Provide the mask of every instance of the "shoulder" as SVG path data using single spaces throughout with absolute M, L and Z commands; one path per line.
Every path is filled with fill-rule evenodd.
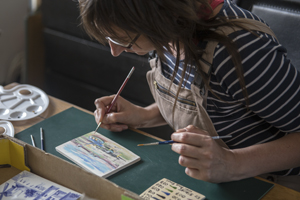
M 281 54 L 286 54 L 286 49 L 272 36 L 263 32 L 255 31 L 252 33 L 246 30 L 239 30 L 241 31 L 236 31 L 227 36 L 234 42 L 234 43 L 240 56 L 242 63 L 243 67 L 252 67 L 256 61 L 262 60 L 269 59 L 269 55 L 275 52 Z M 230 70 L 228 68 L 234 68 L 233 64 L 229 65 L 228 63 L 232 58 L 225 46 L 223 44 L 219 43 L 216 47 L 213 54 L 213 71 L 219 71 L 221 67 L 226 66 L 226 71 Z M 249 69 L 244 69 L 247 70 Z
M 285 82 L 286 88 L 291 88 L 289 80 L 293 80 L 295 77 L 299 80 L 298 72 L 294 68 L 287 57 L 286 49 L 281 45 L 271 36 L 260 32 L 255 32 L 259 35 L 255 35 L 244 30 L 237 32 L 230 35 L 230 36 L 236 43 L 240 57 L 241 58 L 243 74 L 247 90 L 250 96 L 255 93 L 260 99 L 264 94 L 268 94 L 274 87 L 278 85 L 278 82 L 282 80 L 281 86 Z M 220 85 L 225 89 L 226 93 L 231 94 L 233 98 L 239 99 L 243 99 L 243 95 L 239 83 L 239 78 L 236 72 L 236 70 L 231 57 L 227 50 L 223 45 L 219 44 L 215 49 L 212 70 L 212 74 Z M 293 88 L 297 89 L 297 84 L 293 81 Z M 276 91 L 277 95 L 284 91 Z M 264 88 L 264 89 L 259 94 L 260 88 Z
M 233 19 L 246 18 L 255 20 L 264 22 L 265 23 L 263 20 L 253 13 L 236 5 L 237 4 L 233 3 L 229 0 L 224 0 L 224 4 L 221 10 L 218 14 L 218 16 L 220 16 L 225 17 L 229 19 Z
M 238 19 L 236 23 L 241 23 L 244 28 L 249 29 L 245 30 L 240 28 L 232 28 L 227 26 L 219 27 L 216 31 L 220 33 L 225 34 L 235 45 L 242 59 L 243 59 L 249 56 L 249 54 L 255 54 L 256 51 L 262 53 L 262 51 L 267 50 L 274 47 L 278 50 L 286 53 L 286 50 L 279 44 L 272 31 L 269 27 L 267 23 L 249 11 L 243 9 L 234 4 L 229 0 L 224 0 L 224 4 L 221 11 L 218 15 L 220 17 L 225 17 L 229 19 Z M 229 55 L 228 50 L 223 44 L 219 43 L 213 42 L 214 44 L 207 48 L 208 53 L 213 54 L 213 60 L 209 59 L 214 66 L 213 70 L 217 70 L 216 68 L 222 61 L 224 64 L 224 59 L 229 59 Z M 263 54 L 257 54 L 258 57 Z M 253 32 L 247 31 L 249 30 Z

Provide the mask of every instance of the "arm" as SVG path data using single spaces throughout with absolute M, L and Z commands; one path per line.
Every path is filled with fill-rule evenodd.
M 153 104 L 149 106 L 144 108 L 144 112 L 147 114 L 144 114 L 145 118 L 143 119 L 144 123 L 142 123 L 140 127 L 147 128 L 145 127 L 150 127 L 161 126 L 166 124 L 166 122 L 162 116 L 156 103 L 153 103 Z
M 207 133 L 193 126 L 189 126 L 184 130 L 179 130 L 171 136 L 173 140 L 181 143 L 174 143 L 172 146 L 172 150 L 180 154 L 179 163 L 186 168 L 186 173 L 190 176 L 197 179 L 218 183 L 243 179 L 269 172 L 278 171 L 300 166 L 300 148 L 299 144 L 300 140 L 300 133 L 292 133 L 280 139 L 270 142 L 251 146 L 244 148 L 232 150 L 220 147 L 216 142 L 209 137 Z
M 194 130 L 187 132 L 181 131 L 178 135 L 175 133 L 172 139 L 181 142 L 186 140 L 187 144 L 173 144 L 173 150 L 181 154 L 179 161 L 183 166 L 188 166 L 186 172 L 192 177 L 215 182 L 220 182 L 240 179 L 278 170 L 287 170 L 294 166 L 293 174 L 299 173 L 300 166 L 299 157 L 296 152 L 300 151 L 299 142 L 300 107 L 299 103 L 300 95 L 299 91 L 300 79 L 299 72 L 295 69 L 287 58 L 285 49 L 277 43 L 271 39 L 266 38 L 256 41 L 256 45 L 249 45 L 246 52 L 241 54 L 244 61 L 243 65 L 245 81 L 249 98 L 249 109 L 237 116 L 242 117 L 233 118 L 232 123 L 239 122 L 244 119 L 249 119 L 253 116 L 253 120 L 245 120 L 242 125 L 234 129 L 222 130 L 223 135 L 231 134 L 235 141 L 231 143 L 231 148 L 237 148 L 234 150 L 223 149 L 207 136 L 206 132 L 199 130 Z M 229 56 L 226 51 L 216 51 L 220 54 L 215 55 L 215 83 L 219 83 L 226 96 L 237 102 L 244 102 L 244 96 L 240 88 L 235 72 L 231 66 L 229 59 L 227 64 L 222 64 L 223 59 Z M 251 41 L 255 38 L 251 34 L 246 37 Z M 262 127 L 258 130 L 254 130 L 258 125 Z M 236 144 L 244 144 L 239 147 L 233 146 Z M 250 58 L 248 52 L 253 52 Z M 256 141 L 252 138 L 259 136 Z M 262 124 L 254 124 L 259 121 Z M 191 138 L 183 140 L 184 137 Z M 258 46 L 260 51 L 256 51 Z
M 284 170 L 300 166 L 300 144 L 300 133 L 291 133 L 277 140 L 270 142 L 262 144 L 254 145 L 246 148 L 233 150 L 237 160 L 235 168 L 237 173 L 235 178 L 238 179 L 245 178 L 271 172 L 277 171 Z

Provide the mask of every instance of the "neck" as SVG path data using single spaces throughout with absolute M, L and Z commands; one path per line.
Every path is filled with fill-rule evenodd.
M 177 52 L 175 47 L 171 46 L 171 52 L 174 57 L 177 57 Z M 184 53 L 183 49 L 180 48 L 180 60 L 182 60 L 186 57 L 184 57 Z
M 214 9 L 212 13 L 209 17 L 209 19 L 215 17 L 220 11 L 221 10 L 224 3 L 219 4 L 215 9 Z
M 224 3 L 222 3 L 218 5 L 213 11 L 209 17 L 209 19 L 213 18 L 214 17 L 219 13 L 222 8 Z M 171 52 L 174 57 L 178 56 L 177 55 L 177 52 L 174 46 L 172 49 L 171 47 L 171 51 L 173 52 Z M 180 60 L 182 60 L 186 57 L 184 57 L 183 49 L 180 49 Z

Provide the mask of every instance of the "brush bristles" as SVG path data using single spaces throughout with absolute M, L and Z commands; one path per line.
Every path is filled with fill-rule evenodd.
M 139 146 L 145 146 L 158 145 L 159 143 L 158 142 L 154 142 L 154 143 L 140 144 L 136 145 Z

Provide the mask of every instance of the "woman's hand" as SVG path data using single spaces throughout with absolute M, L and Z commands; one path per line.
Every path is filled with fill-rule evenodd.
M 97 125 L 101 120 L 101 127 L 115 132 L 119 132 L 123 130 L 128 129 L 129 126 L 134 128 L 138 128 L 142 122 L 143 118 L 142 113 L 143 115 L 142 109 L 144 109 L 131 103 L 120 96 L 118 98 L 111 110 L 110 113 L 106 113 L 115 95 L 111 95 L 113 96 L 108 96 L 96 99 L 95 102 L 96 109 L 94 113 L 95 118 Z
M 128 129 L 129 126 L 133 128 L 150 127 L 158 126 L 166 124 L 166 123 L 162 117 L 158 108 L 156 104 L 150 105 L 144 108 L 133 104 L 126 100 L 120 96 L 118 98 L 111 110 L 110 113 L 106 113 L 115 95 L 111 95 L 113 96 L 108 96 L 96 99 L 95 101 L 96 109 L 94 113 L 95 118 L 97 125 L 101 120 L 101 127 L 115 132 L 119 132 L 123 130 Z
M 288 169 L 300 166 L 300 154 L 298 153 L 300 149 L 299 143 L 300 139 L 300 133 L 291 133 L 279 139 L 267 143 L 259 144 L 233 150 L 227 149 L 220 146 L 210 137 L 208 133 L 193 126 L 189 125 L 188 127 L 179 130 L 172 134 L 171 139 L 179 143 L 172 143 L 172 150 L 180 154 L 179 160 L 179 164 L 186 167 L 186 174 L 196 179 L 217 183 L 244 179 L 262 174 Z
M 190 176 L 196 179 L 217 183 L 231 181 L 234 177 L 234 169 L 235 157 L 232 151 L 224 148 L 220 146 L 210 137 L 208 133 L 194 126 L 190 125 L 185 128 L 178 130 L 172 134 L 171 139 L 179 143 L 172 143 L 172 150 L 179 154 L 180 154 L 179 160 L 179 164 L 186 167 L 185 173 Z

